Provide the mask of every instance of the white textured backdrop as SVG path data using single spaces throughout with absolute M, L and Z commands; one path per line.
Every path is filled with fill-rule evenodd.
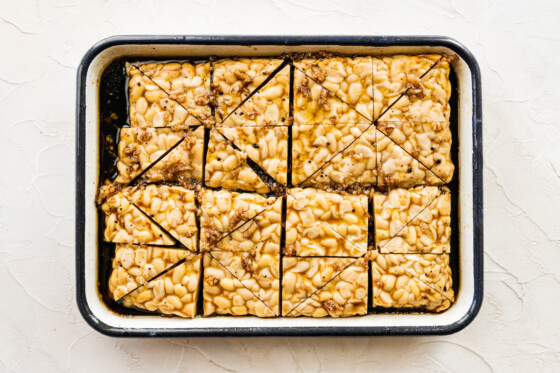
M 171 372 L 226 371 L 400 371 L 407 369 L 422 371 L 560 371 L 560 324 L 557 314 L 560 308 L 560 147 L 560 100 L 558 59 L 560 55 L 560 2 L 556 1 L 346 1 L 255 0 L 236 3 L 223 1 L 188 1 L 0 0 L 0 275 L 0 372 L 97 371 Z M 466 45 L 480 61 L 483 80 L 485 183 L 485 301 L 478 318 L 462 332 L 446 337 L 307 339 L 287 338 L 130 340 L 106 338 L 91 329 L 80 317 L 74 298 L 74 145 L 75 73 L 81 57 L 92 44 L 105 37 L 117 34 L 437 34 L 451 36 Z

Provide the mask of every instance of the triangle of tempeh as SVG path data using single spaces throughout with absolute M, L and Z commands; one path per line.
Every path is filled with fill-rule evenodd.
M 256 91 L 252 91 L 252 95 L 238 107 L 231 111 L 224 121 L 218 124 L 219 126 L 230 127 L 246 127 L 281 126 L 288 125 L 289 107 L 290 76 L 290 66 L 287 65 L 279 71 L 265 84 Z
M 279 262 L 280 258 L 279 253 L 245 252 L 223 252 L 216 251 L 205 254 L 204 263 L 204 315 L 219 314 L 244 315 L 250 314 L 261 317 L 271 317 L 279 315 L 279 273 L 280 267 Z
M 398 308 L 422 308 L 432 311 L 440 312 L 448 308 L 454 300 L 454 292 L 452 288 L 452 280 L 451 269 L 449 265 L 449 255 L 415 254 L 382 254 L 375 252 L 371 252 L 370 259 L 372 263 L 372 284 L 373 296 L 372 303 L 373 307 Z
M 171 246 L 177 243 L 169 233 L 164 231 L 156 224 L 152 221 L 138 208 L 131 203 L 122 193 L 118 192 L 107 198 L 101 207 L 105 215 L 105 223 L 104 240 L 108 242 L 135 244 L 141 244 L 164 245 Z
M 277 253 L 280 249 L 281 217 L 282 199 L 274 197 L 267 197 L 257 194 L 231 192 L 224 190 L 217 191 L 209 190 L 202 190 L 199 196 L 201 227 L 201 250 L 206 251 L 212 250 L 235 251 L 254 251 Z
M 368 201 L 367 196 L 341 195 L 311 188 L 303 189 L 290 189 L 287 198 L 286 239 L 286 253 L 290 255 L 303 256 L 340 256 L 357 257 L 363 255 L 367 251 L 368 228 Z
M 175 131 L 168 128 L 139 128 L 125 127 L 120 130 L 117 165 L 119 173 L 115 181 L 119 183 L 129 183 L 135 179 L 141 174 L 142 181 L 150 183 L 164 181 L 179 181 L 186 182 L 194 180 L 202 181 L 202 164 L 204 141 L 204 128 L 200 127 L 195 130 L 181 130 Z
M 157 247 L 148 247 L 132 245 L 117 245 L 113 262 L 113 270 L 109 279 L 109 292 L 113 299 L 122 303 L 126 307 L 135 307 L 140 309 L 178 315 L 184 317 L 195 317 L 201 261 L 201 256 L 186 250 Z
M 285 62 L 281 59 L 243 58 L 235 60 L 227 59 L 215 62 L 213 66 L 213 79 L 212 86 L 215 92 L 217 104 L 216 112 L 217 122 L 221 123 L 229 116 L 257 89 Z
M 131 127 L 173 127 L 177 129 L 204 124 L 212 124 L 214 121 L 209 103 L 211 98 L 210 91 L 210 78 L 209 63 L 201 64 L 196 67 L 188 63 L 182 64 L 191 68 L 183 68 L 177 63 L 161 64 L 152 63 L 136 66 L 127 62 L 126 68 L 127 74 L 130 78 L 129 83 L 129 114 Z
M 349 316 L 367 313 L 367 304 L 368 268 L 367 261 L 363 258 L 356 259 L 344 258 L 305 258 L 283 257 L 283 263 L 282 300 L 283 316 L 311 316 L 315 317 L 332 316 Z
M 294 77 L 294 124 L 343 123 L 372 123 L 373 101 L 372 62 L 371 57 L 334 57 L 323 59 L 306 59 L 293 62 L 296 69 Z
M 276 181 L 285 186 L 287 182 L 288 126 L 272 126 L 260 127 L 246 127 L 222 128 L 221 132 L 229 139 L 252 160 L 257 164 L 269 175 Z
M 261 178 L 250 166 L 247 162 L 247 154 L 236 149 L 229 140 L 222 135 L 218 130 L 212 129 L 210 133 L 205 170 L 205 185 L 214 188 L 223 188 L 235 190 L 243 190 L 261 193 L 266 193 L 270 192 L 269 187 L 265 184 Z
M 198 231 L 196 220 L 196 212 L 195 195 L 194 191 L 177 186 L 173 186 L 149 184 L 123 190 L 123 194 L 134 204 L 177 241 L 190 250 L 197 251 Z
M 397 188 L 385 193 L 375 192 L 373 201 L 374 205 L 375 227 L 375 241 L 376 249 L 382 253 L 450 253 L 450 236 L 451 232 L 450 219 L 451 200 L 449 191 L 445 188 L 441 189 L 436 187 L 427 186 L 410 189 Z
M 417 55 L 413 56 L 405 55 L 392 55 L 394 56 L 377 57 L 373 57 L 374 95 L 374 118 L 376 121 L 384 117 L 384 114 L 404 96 L 407 92 L 414 93 L 420 84 L 420 80 L 442 59 L 442 55 Z

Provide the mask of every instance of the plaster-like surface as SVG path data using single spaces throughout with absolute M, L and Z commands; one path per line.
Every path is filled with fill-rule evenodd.
M 560 308 L 560 149 L 559 105 L 560 3 L 553 1 L 431 1 L 425 4 L 405 0 L 403 9 L 393 10 L 394 1 L 298 1 L 262 0 L 246 1 L 235 7 L 224 1 L 149 1 L 23 0 L 15 2 L 4 0 L 0 4 L 0 170 L 0 279 L 2 298 L 0 316 L 0 371 L 131 371 L 140 372 L 169 371 L 262 371 L 264 366 L 273 371 L 400 371 L 411 368 L 421 371 L 560 371 L 560 324 L 557 313 Z M 75 72 L 82 55 L 97 40 L 115 34 L 438 34 L 450 36 L 465 44 L 477 56 L 483 74 L 485 183 L 485 304 L 473 324 L 458 334 L 442 337 L 333 339 L 315 338 L 127 340 L 106 338 L 89 328 L 78 313 L 74 297 L 74 139 Z

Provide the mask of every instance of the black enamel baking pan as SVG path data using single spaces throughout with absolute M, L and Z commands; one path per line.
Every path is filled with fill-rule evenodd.
M 101 41 L 92 47 L 83 58 L 77 72 L 76 149 L 76 288 L 77 304 L 85 320 L 96 330 L 106 335 L 123 337 L 266 336 L 363 336 L 386 335 L 437 335 L 455 333 L 470 324 L 480 309 L 483 297 L 483 232 L 482 135 L 481 80 L 478 64 L 470 51 L 453 39 L 439 36 L 114 36 Z M 454 89 L 452 101 L 453 160 L 456 166 L 454 180 L 450 187 L 454 196 L 453 203 L 454 218 L 452 245 L 456 302 L 446 311 L 440 314 L 416 312 L 385 313 L 381 312 L 358 317 L 342 318 L 284 318 L 262 319 L 255 317 L 221 317 L 185 319 L 123 312 L 109 304 L 104 293 L 104 273 L 100 269 L 108 263 L 99 238 L 99 218 L 95 198 L 100 181 L 104 176 L 100 161 L 102 152 L 106 151 L 101 123 L 100 90 L 104 89 L 104 75 L 112 64 L 128 59 L 202 59 L 212 56 L 222 57 L 245 56 L 277 56 L 292 52 L 315 52 L 323 50 L 341 54 L 366 55 L 436 53 L 456 54 L 458 58 L 452 62 L 452 82 Z

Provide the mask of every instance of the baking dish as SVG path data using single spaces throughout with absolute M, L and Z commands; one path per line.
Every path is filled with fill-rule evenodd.
M 480 84 L 480 75 L 477 63 L 469 51 L 455 41 L 444 37 L 397 37 L 323 36 L 305 37 L 283 36 L 269 37 L 219 36 L 128 36 L 105 39 L 90 49 L 86 54 L 78 70 L 77 113 L 76 257 L 77 269 L 77 300 L 80 311 L 88 323 L 102 333 L 114 336 L 153 336 L 290 335 L 381 335 L 408 334 L 447 334 L 460 330 L 473 320 L 481 306 L 483 286 L 482 275 L 483 256 L 482 191 L 482 134 Z M 122 316 L 107 307 L 99 293 L 98 218 L 94 202 L 99 180 L 98 167 L 100 150 L 99 97 L 100 78 L 106 67 L 117 58 L 198 58 L 212 56 L 277 56 L 287 52 L 313 52 L 323 50 L 337 53 L 370 55 L 405 53 L 456 53 L 459 58 L 452 63 L 458 89 L 454 138 L 456 171 L 454 185 L 457 197 L 455 225 L 455 244 L 458 292 L 456 303 L 447 311 L 441 314 L 415 313 L 380 313 L 351 318 L 329 318 L 261 319 L 253 317 L 234 317 L 198 318 L 191 320 L 153 316 Z

